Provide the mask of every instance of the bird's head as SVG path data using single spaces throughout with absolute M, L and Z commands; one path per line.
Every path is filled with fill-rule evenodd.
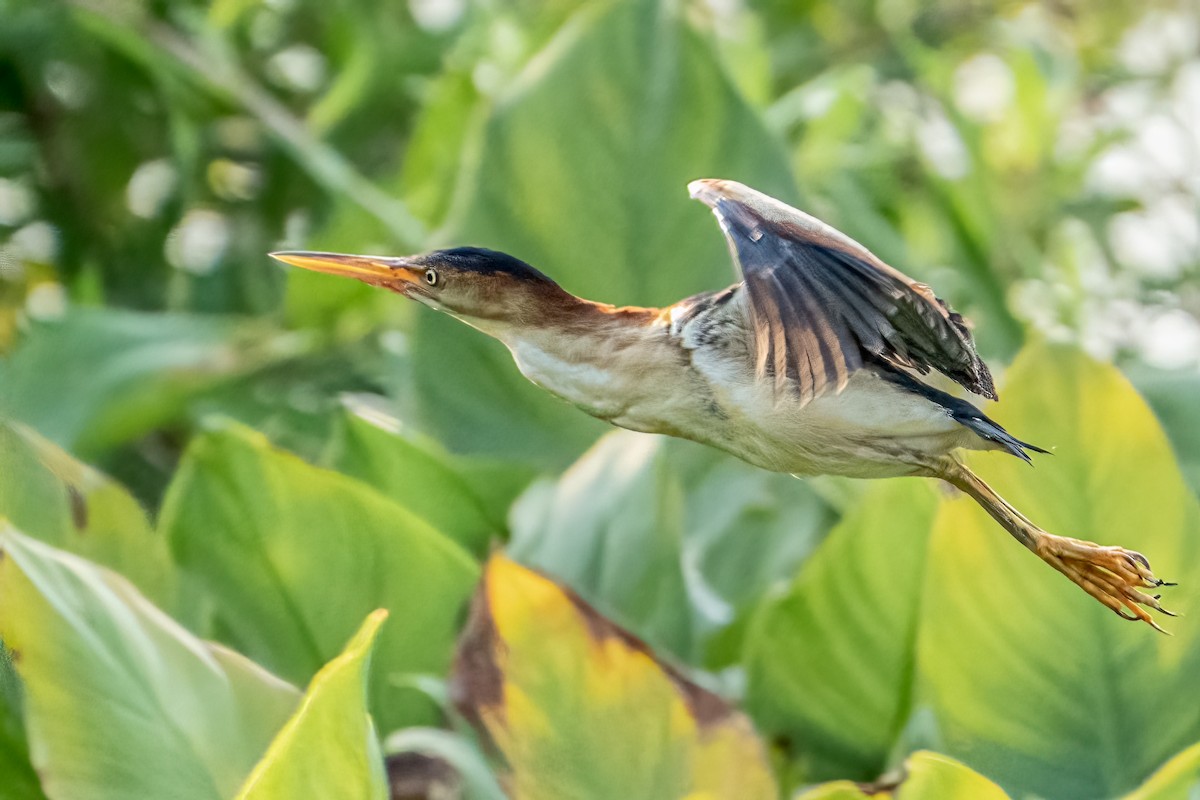
M 519 259 L 501 252 L 475 247 L 458 247 L 414 256 L 391 257 L 300 251 L 275 252 L 270 256 L 284 263 L 310 270 L 354 278 L 363 282 L 388 289 L 481 327 L 491 324 L 530 324 L 569 295 L 548 277 Z

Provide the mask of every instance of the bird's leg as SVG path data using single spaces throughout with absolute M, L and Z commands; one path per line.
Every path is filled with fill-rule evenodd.
M 1174 616 L 1160 605 L 1158 595 L 1145 594 L 1141 589 L 1169 585 L 1154 575 L 1146 558 L 1139 553 L 1114 546 L 1103 546 L 1090 542 L 1051 534 L 1039 528 L 1005 500 L 964 464 L 948 456 L 933 467 L 933 475 L 949 483 L 974 499 L 1006 530 L 1023 545 L 1124 619 L 1143 621 L 1158 630 L 1163 631 L 1141 605 Z

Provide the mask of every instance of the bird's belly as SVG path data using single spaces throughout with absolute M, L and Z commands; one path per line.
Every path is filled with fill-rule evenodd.
M 792 394 L 776 398 L 773 388 L 751 379 L 717 394 L 724 416 L 717 425 L 711 423 L 692 436 L 763 468 L 800 475 L 828 474 L 868 478 L 901 476 L 919 473 L 923 463 L 964 444 L 969 433 L 937 405 L 917 395 L 902 391 L 866 371 L 855 374 L 841 394 L 827 393 L 804 405 Z

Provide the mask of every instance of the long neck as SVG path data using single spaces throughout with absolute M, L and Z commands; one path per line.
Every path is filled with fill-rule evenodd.
M 545 308 L 530 324 L 489 326 L 487 332 L 504 342 L 512 353 L 520 370 L 528 379 L 595 416 L 611 420 L 648 392 L 653 392 L 654 373 L 677 366 L 676 348 L 670 342 L 665 318 L 660 308 L 616 307 L 590 302 L 568 295 L 569 300 L 557 300 L 554 308 Z

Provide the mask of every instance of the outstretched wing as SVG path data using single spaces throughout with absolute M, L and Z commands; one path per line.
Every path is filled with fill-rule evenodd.
M 964 320 L 929 289 L 882 262 L 863 246 L 811 216 L 738 183 L 720 180 L 699 180 L 688 185 L 692 196 L 711 206 L 724 231 L 748 292 L 753 346 L 759 376 L 772 376 L 781 391 L 790 379 L 805 402 L 831 388 L 840 391 L 855 371 L 873 357 L 924 374 L 936 369 L 976 394 L 997 399 L 990 372 L 978 355 Z

